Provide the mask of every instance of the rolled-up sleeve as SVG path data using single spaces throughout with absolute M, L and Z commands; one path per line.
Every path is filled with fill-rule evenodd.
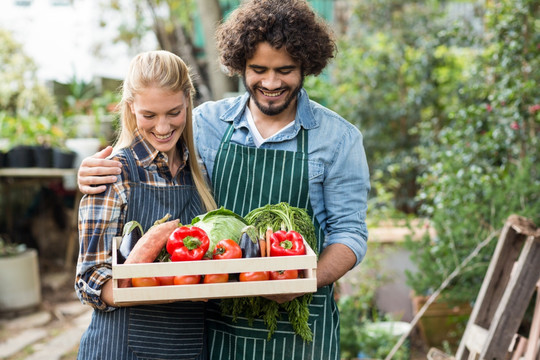
M 80 247 L 76 275 L 75 288 L 77 295 L 83 304 L 87 304 L 99 310 L 110 311 L 115 308 L 109 307 L 101 300 L 101 290 L 104 284 L 112 278 L 112 238 L 121 235 L 123 220 L 123 216 L 126 200 L 119 188 L 123 187 L 118 182 L 107 188 L 106 192 L 95 195 L 86 195 L 82 198 L 79 209 L 79 239 Z
M 350 248 L 356 256 L 356 267 L 363 259 L 367 250 L 368 229 L 366 224 L 367 204 L 368 195 L 370 188 L 368 163 L 362 141 L 362 134 L 355 128 L 350 125 L 338 140 L 332 157 L 334 161 L 327 167 L 322 188 L 325 207 L 325 240 L 324 247 L 334 244 L 343 244 Z

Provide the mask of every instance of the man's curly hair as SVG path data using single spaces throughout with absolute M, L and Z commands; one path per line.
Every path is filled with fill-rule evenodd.
M 321 73 L 335 53 L 337 49 L 333 33 L 323 19 L 319 17 L 305 0 L 248 0 L 230 14 L 229 18 L 218 27 L 216 34 L 221 63 L 233 74 L 243 75 L 246 66 L 247 60 L 254 56 L 257 45 L 262 42 L 268 42 L 272 47 L 279 49 L 284 46 L 290 56 L 296 61 L 300 63 L 303 75 L 317 75 Z

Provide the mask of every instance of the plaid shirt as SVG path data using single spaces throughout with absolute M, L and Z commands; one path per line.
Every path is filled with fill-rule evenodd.
M 94 195 L 86 195 L 82 198 L 79 209 L 79 236 L 80 248 L 78 261 L 75 287 L 77 295 L 83 304 L 88 304 L 97 309 L 108 311 L 112 311 L 115 307 L 109 307 L 100 299 L 101 289 L 105 282 L 112 278 L 112 239 L 116 236 L 121 236 L 127 211 L 130 194 L 130 185 L 127 171 L 128 165 L 125 155 L 117 154 L 112 159 L 120 161 L 122 165 L 122 172 L 115 183 L 108 186 L 105 192 Z M 182 185 L 186 183 L 185 172 L 181 171 L 187 165 L 188 151 L 184 144 L 179 141 L 178 147 L 183 156 L 183 160 L 177 173 L 173 177 L 169 169 L 167 155 L 156 150 L 142 138 L 137 130 L 134 142 L 127 151 L 132 151 L 137 165 L 145 171 L 139 173 L 141 183 L 155 186 Z

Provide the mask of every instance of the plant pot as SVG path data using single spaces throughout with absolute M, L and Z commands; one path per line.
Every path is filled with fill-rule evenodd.
M 36 249 L 29 249 L 19 254 L 0 257 L 0 313 L 11 311 L 19 311 L 28 309 L 38 306 L 41 302 L 41 289 L 38 265 L 38 255 Z
M 31 146 L 20 145 L 14 147 L 8 151 L 7 156 L 7 167 L 18 168 L 25 168 L 34 166 L 34 152 Z
M 74 166 L 74 162 L 76 157 L 76 153 L 72 151 L 68 150 L 58 149 L 60 148 L 54 148 L 53 151 L 53 162 L 52 164 L 54 168 L 73 168 Z
M 34 166 L 42 168 L 48 168 L 52 167 L 53 161 L 53 149 L 49 147 L 43 146 L 35 146 L 34 148 L 33 146 L 34 158 Z
M 443 348 L 443 343 L 447 342 L 455 352 L 462 337 L 469 317 L 472 311 L 472 308 L 469 303 L 448 303 L 442 300 L 437 300 L 429 306 L 418 322 L 418 326 L 423 340 L 428 347 L 432 347 Z M 429 298 L 428 296 L 414 296 L 412 299 L 413 310 L 416 315 Z

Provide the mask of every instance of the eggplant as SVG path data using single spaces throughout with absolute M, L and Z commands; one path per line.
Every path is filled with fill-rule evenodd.
M 130 221 L 124 225 L 122 239 L 119 247 L 117 250 L 117 264 L 123 264 L 127 258 L 137 242 L 143 235 L 143 230 L 141 225 L 136 221 Z
M 253 226 L 248 226 L 241 230 L 242 232 L 239 242 L 239 244 L 242 250 L 242 257 L 247 258 L 260 257 L 261 255 L 258 237 L 258 233 L 257 229 Z

